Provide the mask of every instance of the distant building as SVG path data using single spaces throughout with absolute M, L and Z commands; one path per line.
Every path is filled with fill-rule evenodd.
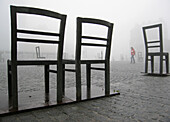
M 142 26 L 141 26 L 137 24 L 132 28 L 132 29 L 130 33 L 130 47 L 133 47 L 135 49 L 136 53 L 137 56 L 137 52 L 141 52 L 143 54 L 145 49 L 144 45 L 145 47 L 144 43 L 142 30 Z

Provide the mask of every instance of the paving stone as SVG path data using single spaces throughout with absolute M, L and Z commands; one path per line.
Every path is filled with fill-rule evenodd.
M 21 119 L 20 121 L 17 115 L 9 115 L 11 116 L 0 117 L 0 122 L 22 122 Z
M 64 114 L 60 114 L 54 117 L 56 121 L 62 121 L 60 122 L 67 120 L 69 117 L 67 114 L 63 113 Z
M 17 115 L 19 119 L 20 120 L 22 121 L 20 122 L 24 121 L 25 122 L 38 122 L 38 118 L 35 117 L 35 116 L 28 112 L 29 113 L 22 113 Z
M 60 114 L 62 114 L 61 108 L 60 110 L 59 107 L 57 107 L 53 108 L 47 109 L 47 114 L 50 116 L 56 116 Z

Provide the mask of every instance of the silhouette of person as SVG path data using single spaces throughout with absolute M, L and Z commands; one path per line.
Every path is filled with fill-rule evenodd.
M 135 53 L 135 51 L 133 47 L 131 47 L 131 63 L 135 63 L 135 57 L 134 59 Z

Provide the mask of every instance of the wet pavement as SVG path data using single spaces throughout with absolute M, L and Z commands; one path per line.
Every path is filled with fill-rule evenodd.
M 0 117 L 0 122 L 48 122 L 77 122 L 81 121 L 88 122 L 102 122 L 106 121 L 117 122 L 163 122 L 170 122 L 170 76 L 164 77 L 159 77 L 145 76 L 140 72 L 144 71 L 144 64 L 142 63 L 131 64 L 128 62 L 113 62 L 111 68 L 111 89 L 118 90 L 121 94 L 117 96 L 103 98 L 71 104 L 58 106 L 49 108 L 34 110 L 15 114 L 6 116 Z M 35 70 L 36 74 L 34 73 L 27 76 L 23 76 L 30 70 L 21 69 L 20 79 L 19 84 L 19 94 L 30 93 L 34 94 L 37 92 L 43 90 L 43 83 L 40 82 L 42 77 L 43 73 L 37 73 L 43 67 L 37 67 Z M 102 88 L 104 87 L 103 76 L 101 71 L 96 73 L 92 72 L 92 79 L 93 77 L 92 85 Z M 68 73 L 66 80 L 66 88 L 71 88 L 75 86 L 75 82 L 74 75 Z M 6 78 L 3 76 L 1 80 L 0 91 L 5 94 L 7 93 L 7 89 Z M 50 88 L 55 89 L 56 87 L 55 82 L 52 82 L 56 77 L 52 75 Z M 30 75 L 34 75 L 34 82 L 30 80 Z M 82 84 L 85 85 L 84 74 L 83 76 Z M 2 72 L 1 74 L 6 75 L 6 74 Z

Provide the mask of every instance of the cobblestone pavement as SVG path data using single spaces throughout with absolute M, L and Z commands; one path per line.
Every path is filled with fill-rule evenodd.
M 6 116 L 0 118 L 0 122 L 81 122 L 104 122 L 108 121 L 113 122 L 170 122 L 170 76 L 166 77 L 158 77 L 144 76 L 139 72 L 143 71 L 143 67 L 144 67 L 143 63 L 130 64 L 126 62 L 114 62 L 112 66 L 111 73 L 111 89 L 119 90 L 121 94 L 117 96 L 102 98 L 94 100 L 60 106 L 44 109 L 35 110 L 27 112 Z M 100 75 L 93 74 L 93 79 L 101 79 Z M 102 83 L 98 80 L 100 82 L 94 82 L 95 85 L 102 87 Z M 71 85 L 71 83 L 68 83 L 67 86 Z M 70 79 L 65 79 L 68 80 Z

